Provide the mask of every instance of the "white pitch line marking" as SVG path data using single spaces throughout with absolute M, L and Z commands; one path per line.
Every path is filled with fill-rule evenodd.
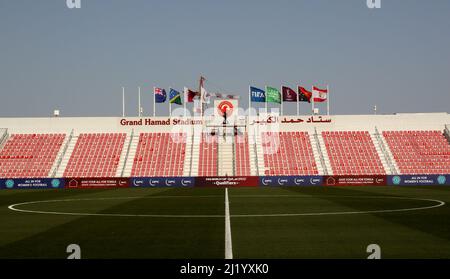
M 8 206 L 8 209 L 17 212 L 41 214 L 80 216 L 94 216 L 117 217 L 141 217 L 164 218 L 224 218 L 226 215 L 193 215 L 141 214 L 102 213 L 65 212 L 34 210 L 29 210 L 17 208 L 18 206 L 45 203 L 85 201 L 102 200 L 127 199 L 136 199 L 141 198 L 145 199 L 152 198 L 195 198 L 200 197 L 204 198 L 211 197 L 220 197 L 220 195 L 213 195 L 209 196 L 170 196 L 138 197 L 120 197 L 98 198 L 70 199 L 50 200 L 32 201 L 13 204 Z M 406 200 L 425 201 L 437 203 L 435 205 L 422 207 L 393 209 L 386 209 L 363 211 L 320 212 L 292 213 L 258 214 L 245 214 L 229 215 L 229 217 L 237 217 L 241 218 L 246 217 L 285 217 L 308 216 L 344 215 L 361 214 L 381 213 L 402 212 L 422 210 L 437 208 L 446 205 L 444 201 L 433 199 L 412 198 L 404 197 L 376 196 L 335 196 L 338 197 L 359 198 L 378 199 L 397 199 Z M 245 198 L 256 197 L 285 197 L 308 198 L 313 198 L 308 196 L 276 195 L 246 195 Z M 313 196 L 316 197 L 334 197 L 331 195 L 325 195 L 323 196 Z M 226 202 L 228 199 L 228 193 L 226 189 Z M 235 198 L 243 197 L 245 196 L 235 196 Z
M 232 246 L 231 228 L 230 219 L 229 205 L 228 192 L 228 188 L 225 188 L 225 259 L 233 259 Z

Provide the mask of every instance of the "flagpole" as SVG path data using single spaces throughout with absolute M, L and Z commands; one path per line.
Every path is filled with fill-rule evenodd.
M 284 104 L 283 100 L 283 96 L 284 98 L 283 93 L 282 86 L 281 86 L 280 90 L 281 88 L 280 94 L 281 92 L 280 97 L 280 101 L 281 111 L 280 115 L 283 115 L 283 102 Z
M 172 113 L 171 104 L 172 104 L 171 101 L 170 97 L 170 93 L 172 89 L 173 88 L 169 87 L 169 118 L 170 118 Z
M 248 116 L 250 116 L 251 102 L 251 87 L 249 84 L 249 96 L 248 111 Z
M 138 87 L 138 116 L 141 117 L 141 87 Z
M 123 110 L 122 116 L 125 117 L 125 89 L 126 88 L 122 87 L 122 112 Z
M 299 94 L 298 89 L 299 89 L 297 85 L 296 99 L 297 97 L 296 101 L 297 99 L 297 116 L 299 116 Z
M 329 96 L 330 94 L 328 93 L 330 93 L 329 89 L 329 85 L 327 85 L 327 114 L 329 117 L 330 113 L 330 103 L 329 105 L 330 100 Z
M 268 97 L 267 90 L 267 86 L 265 86 L 265 110 L 267 115 L 268 113 L 268 101 L 267 103 Z
M 155 98 L 156 100 L 155 91 L 155 87 L 153 87 L 153 98 L 154 96 L 153 101 L 153 117 L 157 116 L 156 115 L 156 114 L 155 110 L 156 108 L 155 101 L 156 103 Z
M 187 100 L 186 95 L 186 87 L 183 88 L 183 92 L 184 98 L 183 97 L 184 104 L 183 102 L 184 112 L 184 117 L 186 117 L 186 98 Z
M 310 87 L 313 89 L 311 91 L 312 95 L 311 93 L 312 103 L 311 101 L 312 107 L 312 115 L 314 115 L 314 86 Z

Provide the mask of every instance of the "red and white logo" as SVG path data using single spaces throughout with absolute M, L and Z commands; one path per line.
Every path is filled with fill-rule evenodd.
M 218 112 L 221 116 L 225 116 L 224 115 L 226 111 L 227 116 L 230 116 L 232 113 L 234 109 L 234 107 L 232 103 L 228 101 L 223 101 L 219 103 L 217 107 L 218 111 Z

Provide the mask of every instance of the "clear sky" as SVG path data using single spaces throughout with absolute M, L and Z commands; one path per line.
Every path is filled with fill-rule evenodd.
M 122 86 L 126 87 L 126 109 L 128 115 L 137 115 L 137 87 L 142 86 L 142 102 L 145 114 L 152 114 L 151 89 L 155 86 L 167 88 L 171 86 L 180 90 L 185 86 L 196 88 L 200 73 L 207 77 L 207 90 L 241 95 L 241 105 L 247 108 L 249 84 L 259 87 L 288 85 L 294 88 L 298 84 L 308 87 L 330 85 L 332 114 L 369 114 L 376 103 L 380 113 L 406 112 L 450 112 L 450 0 L 381 0 L 381 9 L 368 9 L 365 0 L 281 0 L 277 1 L 255 0 L 181 0 L 177 1 L 127 0 L 81 0 L 81 9 L 67 9 L 66 0 L 0 0 L 0 117 L 19 116 L 49 116 L 55 108 L 60 109 L 63 116 L 119 116 L 122 112 Z M 167 103 L 159 107 L 156 113 L 168 115 Z M 285 106 L 285 111 L 295 113 L 295 105 Z M 300 107 L 302 112 L 310 112 L 308 104 Z

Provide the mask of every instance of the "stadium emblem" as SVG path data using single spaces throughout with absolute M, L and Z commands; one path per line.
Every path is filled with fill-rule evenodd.
M 281 185 L 286 185 L 284 184 L 288 182 L 288 180 L 287 179 L 283 179 L 279 178 L 278 180 L 278 184 Z
M 446 183 L 446 177 L 442 175 L 440 176 L 438 176 L 437 180 L 438 184 L 442 185 Z
M 58 188 L 60 185 L 60 180 L 58 179 L 52 179 L 51 182 L 51 186 L 54 188 Z
M 184 186 L 188 186 L 193 183 L 192 182 L 191 180 L 190 180 L 182 179 L 181 182 L 182 185 Z
M 330 177 L 326 179 L 328 180 L 327 181 L 326 185 L 336 185 L 336 181 L 335 178 L 331 177 Z
M 222 103 L 221 101 L 217 107 L 218 111 L 218 112 L 220 116 L 224 116 L 224 115 L 226 111 L 227 116 L 231 115 L 234 109 L 234 107 L 232 103 L 228 101 L 222 101 Z
M 262 184 L 266 186 L 269 185 L 267 184 L 272 182 L 272 179 L 268 178 L 263 178 L 262 180 Z
M 10 188 L 9 189 L 13 188 L 15 183 L 14 184 L 14 180 L 10 179 L 8 179 L 5 183 L 6 188 Z
M 313 185 L 315 185 L 320 182 L 320 179 L 314 178 L 310 178 L 310 183 Z
M 296 185 L 300 185 L 306 181 L 302 178 L 296 178 L 295 177 L 294 182 Z
M 401 181 L 401 178 L 398 176 L 394 176 L 392 179 L 393 184 L 395 185 L 399 185 Z
M 166 186 L 172 186 L 172 184 L 175 184 L 175 180 L 171 179 L 166 179 L 165 182 Z
M 133 185 L 137 187 L 142 186 L 144 183 L 145 182 L 141 179 L 133 179 Z

